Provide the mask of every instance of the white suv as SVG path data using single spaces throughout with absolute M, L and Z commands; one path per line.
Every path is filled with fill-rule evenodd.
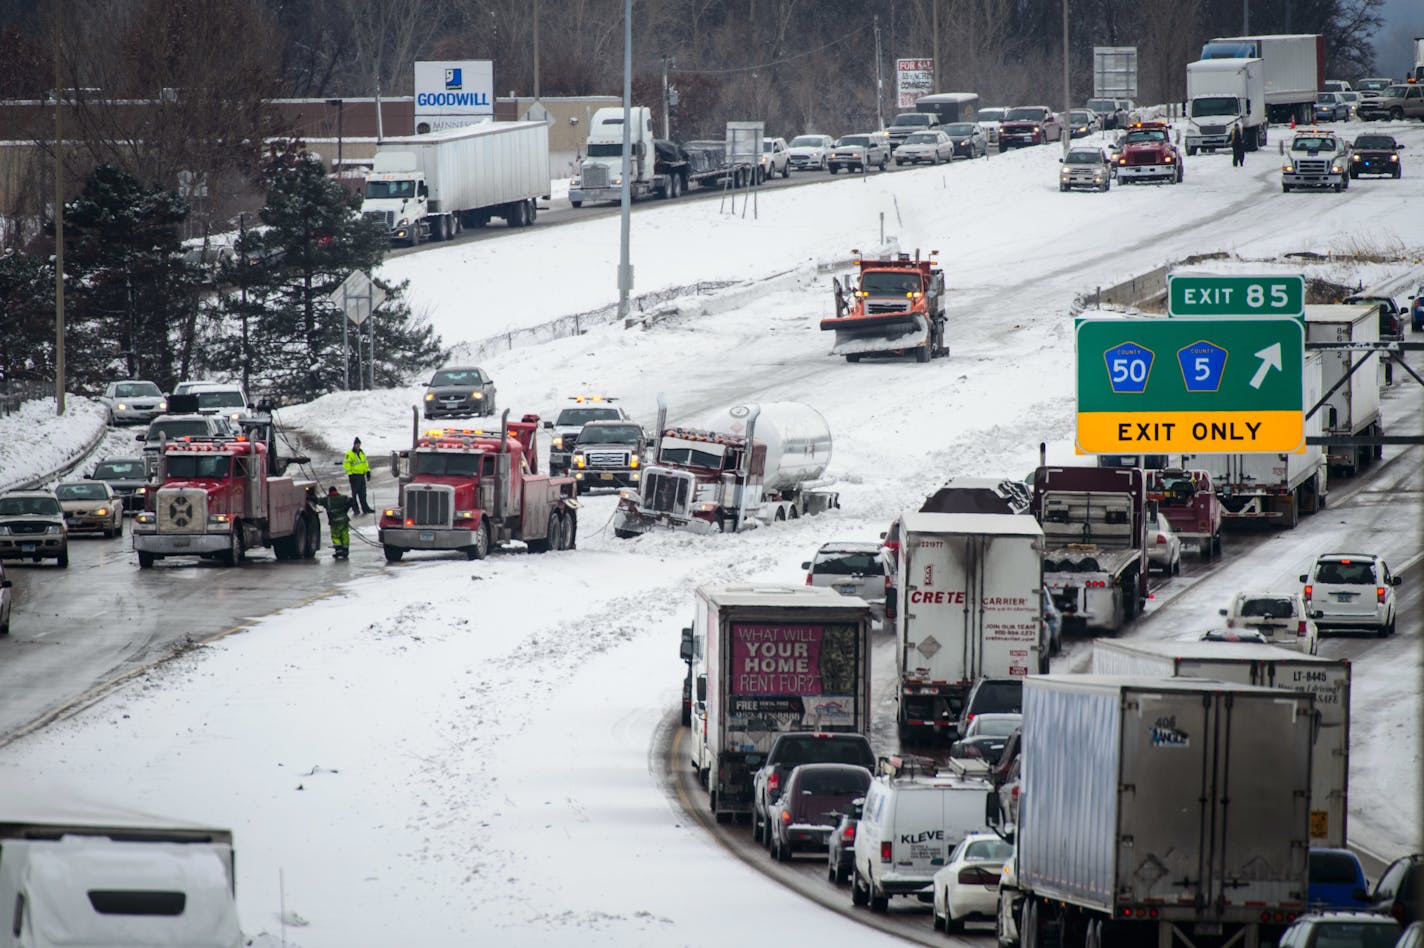
M 1229 609 L 1220 610 L 1221 615 L 1227 617 L 1226 626 L 1233 629 L 1253 629 L 1260 632 L 1272 644 L 1293 649 L 1312 655 L 1317 654 L 1318 632 L 1314 612 L 1308 609 L 1300 593 L 1266 593 L 1244 592 L 1236 595 Z
M 1371 554 L 1329 554 L 1318 557 L 1309 573 L 1300 575 L 1304 600 L 1320 628 L 1372 628 L 1382 637 L 1394 634 L 1396 619 L 1396 590 L 1401 578 L 1392 575 L 1384 559 Z

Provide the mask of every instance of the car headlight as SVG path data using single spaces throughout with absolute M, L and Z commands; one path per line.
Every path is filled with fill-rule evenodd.
M 640 459 L 637 454 L 630 457 L 629 466 L 631 468 L 638 468 L 640 465 Z
M 1359 154 L 1351 154 L 1351 162 L 1356 162 L 1361 160 Z
M 404 227 L 409 225 L 410 221 L 409 217 L 403 217 L 399 219 L 397 226 Z
M 156 522 L 156 514 L 146 511 L 138 513 L 135 517 L 135 524 L 151 525 Z
M 1066 179 L 1070 177 L 1070 172 L 1067 168 L 1063 168 L 1060 173 L 1061 178 Z
M 427 392 L 424 397 L 424 401 L 433 401 L 436 397 L 434 393 Z
M 231 514 L 221 513 L 209 514 L 207 519 L 208 525 L 222 525 L 231 523 L 232 519 Z
M 622 181 L 621 176 L 622 175 L 613 177 L 611 183 L 614 185 L 621 185 Z
M 551 447 L 557 449 L 562 449 L 564 445 L 564 437 L 555 435 L 551 440 Z
M 160 400 L 157 405 L 157 410 L 162 412 L 167 410 L 168 404 L 165 400 Z
M 482 400 L 484 394 L 480 391 L 472 391 L 471 394 L 471 398 L 478 400 Z
M 1342 171 L 1342 167 L 1338 162 L 1332 165 L 1332 173 L 1339 173 Z
M 383 509 L 383 517 L 388 518 L 401 519 L 404 510 L 399 506 L 396 506 Z
M 127 410 L 128 406 L 121 402 L 115 405 L 116 410 L 121 410 L 119 411 Z
M 10 535 L 12 531 L 9 526 L 5 525 L 0 525 L 0 535 Z
M 577 187 L 580 185 L 581 181 L 580 177 L 575 176 L 570 179 L 569 183 L 571 187 Z
M 1288 164 L 1283 164 L 1282 168 L 1283 172 L 1288 173 L 1293 173 L 1295 169 L 1294 168 L 1293 164 L 1286 163 Z
M 99 507 L 95 512 L 97 516 L 105 516 L 109 515 L 110 511 L 107 507 Z
M 455 520 L 470 520 L 475 518 L 476 514 L 476 510 L 457 510 L 455 513 Z
M 46 527 L 45 533 L 49 535 L 56 535 L 64 532 L 64 527 L 60 524 L 52 524 Z
M 587 461 L 585 456 L 581 454 L 574 454 L 572 461 L 574 467 L 581 469 L 587 467 Z

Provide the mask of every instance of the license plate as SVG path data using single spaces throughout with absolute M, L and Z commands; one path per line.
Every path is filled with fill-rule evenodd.
M 22 552 L 33 552 L 37 549 L 37 545 L 34 543 L 22 543 L 20 547 Z
M 187 547 L 191 545 L 191 538 L 185 537 L 176 537 L 173 542 L 175 547 Z
M 1355 594 L 1351 593 L 1336 593 L 1335 595 L 1337 602 L 1350 602 L 1355 598 Z
M 833 584 L 832 588 L 839 593 L 843 595 L 850 595 L 855 594 L 857 588 L 855 584 L 842 583 L 840 584 Z
M 614 479 L 614 475 L 610 473 L 600 473 L 600 480 L 610 481 Z
M 419 540 L 422 542 L 433 542 L 435 537 L 433 531 L 423 531 L 419 533 Z

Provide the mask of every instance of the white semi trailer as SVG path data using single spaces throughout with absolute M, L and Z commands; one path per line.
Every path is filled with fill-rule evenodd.
M 1212 59 L 1189 63 L 1186 68 L 1187 106 L 1186 143 L 1187 155 L 1195 155 L 1200 150 L 1211 151 L 1230 147 L 1230 137 L 1233 129 L 1239 130 L 1248 150 L 1255 150 L 1267 143 L 1267 123 L 1264 84 L 1264 63 L 1258 59 Z
M 497 216 L 513 228 L 533 224 L 537 214 L 537 200 L 550 192 L 548 127 L 543 122 L 490 122 L 433 133 L 382 140 L 374 158 L 372 172 L 366 179 L 361 215 L 384 222 L 392 240 L 417 245 L 424 240 L 446 240 L 467 227 L 481 227 Z

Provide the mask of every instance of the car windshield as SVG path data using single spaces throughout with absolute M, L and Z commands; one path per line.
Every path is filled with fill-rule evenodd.
M 817 553 L 812 568 L 813 574 L 840 575 L 883 575 L 882 561 L 877 552 L 841 551 L 825 551 Z
M 836 147 L 844 147 L 859 146 L 864 147 L 869 145 L 869 136 L 865 135 L 849 135 L 843 136 L 837 140 Z
M 1332 92 L 1319 92 L 1316 100 L 1317 104 L 1334 104 L 1338 101 L 1337 94 Z
M 640 429 L 634 425 L 597 425 L 584 427 L 578 438 L 578 444 L 629 444 L 638 442 L 641 433 Z
M 915 273 L 880 271 L 872 271 L 863 272 L 861 283 L 861 290 L 870 296 L 900 296 L 921 291 L 921 278 Z
M 141 479 L 145 477 L 142 461 L 135 460 L 133 461 L 105 461 L 96 466 L 92 477 L 97 480 L 125 479 L 132 478 Z
M 428 387 L 457 386 L 474 386 L 481 385 L 484 380 L 482 372 L 477 369 L 447 369 L 436 372 Z
M 1340 560 L 1342 561 L 1326 561 L 1318 564 L 1315 579 L 1317 583 L 1347 585 L 1375 585 L 1375 572 L 1373 563 L 1366 561 Z
M 933 116 L 927 113 L 908 113 L 899 115 L 894 119 L 893 126 L 902 127 L 927 126 L 933 123 Z
M 1330 152 L 1334 152 L 1337 148 L 1335 140 L 1328 137 L 1311 136 L 1307 137 L 1298 137 L 1292 142 L 1291 151 L 1296 152 L 1314 153 L 1322 150 Z
M 962 856 L 966 860 L 1001 862 L 1006 860 L 1013 855 L 1013 845 L 1001 839 L 986 839 L 967 842 Z
M 194 419 L 190 420 L 157 422 L 150 426 L 146 440 L 150 442 L 157 442 L 165 438 L 172 440 L 184 437 L 207 437 L 210 431 L 209 425 L 205 421 Z
M 1383 136 L 1364 135 L 1357 138 L 1354 144 L 1356 149 L 1369 149 L 1392 150 L 1397 146 L 1393 137 Z
M 989 123 L 1002 121 L 1006 110 L 997 108 L 979 110 L 977 116 L 980 122 Z
M 1065 163 L 1070 164 L 1083 164 L 1088 165 L 1099 164 L 1103 162 L 1102 156 L 1098 152 L 1078 151 L 1072 151 L 1066 156 Z
M 955 123 L 943 127 L 943 129 L 949 136 L 964 136 L 973 135 L 977 128 L 976 124 L 970 123 Z
M 1026 107 L 1009 109 L 1005 115 L 1005 120 L 1010 121 L 1038 121 L 1044 119 L 1044 113 L 1042 109 L 1034 107 Z
M 1384 91 L 1384 96 L 1391 98 L 1404 98 L 1410 86 L 1404 85 L 1390 85 Z
M 162 394 L 157 385 L 151 382 L 125 382 L 116 384 L 114 393 L 115 397 L 124 398 L 151 397 L 158 397 Z
M 58 500 L 52 497 L 0 497 L 0 516 L 10 517 L 19 516 L 61 516 L 61 509 Z
M 976 737 L 1006 737 L 1022 726 L 1022 719 L 1017 716 L 981 716 L 975 718 L 971 726 Z
M 196 393 L 199 409 L 244 408 L 243 396 L 237 390 L 217 390 L 215 391 L 200 391 Z
M 906 144 L 936 144 L 937 138 L 933 133 L 923 132 L 910 134 L 906 139 Z
M 1311 948 L 1393 948 L 1400 934 L 1400 928 L 1393 920 L 1361 921 L 1331 919 L 1316 923 L 1312 928 Z
M 683 442 L 664 440 L 659 456 L 660 461 L 665 464 L 721 469 L 725 453 L 721 447 L 694 447 Z
M 974 701 L 977 710 L 981 713 L 994 711 L 1022 713 L 1022 681 L 985 681 L 977 691 Z
M 482 459 L 488 457 L 492 466 L 495 458 L 480 453 L 460 452 L 440 452 L 429 451 L 416 453 L 412 474 L 470 477 L 480 473 Z
M 181 480 L 194 479 L 221 479 L 227 477 L 231 466 L 231 457 L 224 454 L 177 453 L 169 455 L 166 466 L 168 478 Z
M 1166 142 L 1168 138 L 1166 131 L 1162 129 L 1137 129 L 1128 133 L 1126 139 L 1127 143 Z
M 773 153 L 775 149 L 775 142 L 772 140 L 768 140 L 764 139 L 762 145 L 762 151 L 765 153 Z
M 1088 124 L 1094 118 L 1094 114 L 1090 111 L 1074 111 L 1070 113 L 1070 121 L 1076 124 Z
M 1240 615 L 1244 617 L 1256 617 L 1274 619 L 1289 618 L 1295 615 L 1294 600 L 1288 597 L 1256 597 L 1243 600 L 1240 607 Z
M 1358 91 L 1380 91 L 1388 88 L 1392 84 L 1387 80 L 1363 80 L 1358 85 Z
M 1236 116 L 1239 112 L 1238 100 L 1234 97 L 1228 96 L 1194 98 L 1190 104 L 1190 115 L 1195 118 L 1218 116 Z
M 616 420 L 620 418 L 618 409 L 606 407 L 596 408 L 566 408 L 561 411 L 555 422 L 556 426 L 582 426 L 591 421 L 600 420 Z
M 56 497 L 62 501 L 67 500 L 100 500 L 107 499 L 107 495 L 104 485 L 97 483 L 87 484 L 60 484 L 55 489 Z
M 782 739 L 778 744 L 777 762 L 781 765 L 790 767 L 805 763 L 840 763 L 871 767 L 875 766 L 874 756 L 866 747 L 863 740 L 855 739 L 799 737 Z
M 415 181 L 407 179 L 391 181 L 375 180 L 367 180 L 366 185 L 365 197 L 369 199 L 407 199 L 415 197 L 416 191 Z
M 825 141 L 822 136 L 808 135 L 806 136 L 798 136 L 791 141 L 790 147 L 824 147 Z

